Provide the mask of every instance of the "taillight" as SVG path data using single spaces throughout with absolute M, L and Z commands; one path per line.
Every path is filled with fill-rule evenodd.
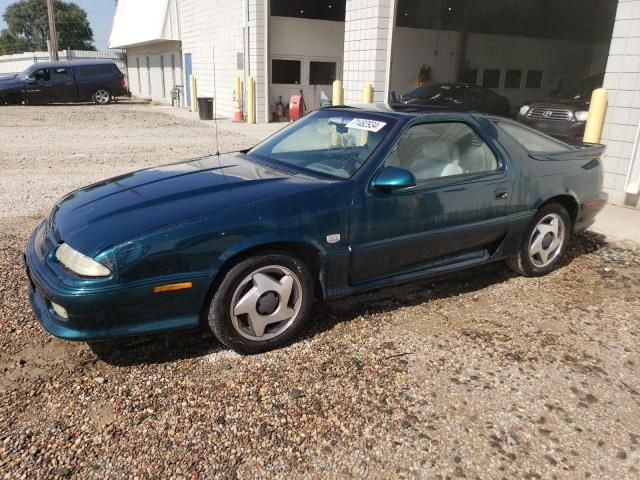
M 126 88 L 126 83 L 124 78 L 122 78 L 120 82 L 120 86 L 122 89 Z

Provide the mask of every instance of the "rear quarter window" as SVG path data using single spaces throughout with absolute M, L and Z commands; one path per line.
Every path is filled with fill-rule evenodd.
M 498 129 L 519 144 L 526 150 L 531 153 L 547 153 L 567 151 L 572 150 L 572 147 L 564 143 L 534 131 L 528 128 L 522 127 L 511 123 L 503 122 L 496 122 Z
M 97 77 L 112 76 L 118 73 L 117 67 L 114 65 L 92 65 L 87 66 L 82 66 L 77 68 L 77 72 L 80 77 L 85 78 L 92 78 Z

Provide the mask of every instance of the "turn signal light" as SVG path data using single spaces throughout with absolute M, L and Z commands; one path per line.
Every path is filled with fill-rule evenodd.
M 192 287 L 192 282 L 183 282 L 181 283 L 171 284 L 159 286 L 154 287 L 154 293 L 159 293 L 178 290 L 184 289 L 188 289 Z

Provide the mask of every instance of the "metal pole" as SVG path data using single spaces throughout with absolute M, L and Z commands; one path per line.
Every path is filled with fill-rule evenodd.
M 50 41 L 50 56 L 52 61 L 58 61 L 59 59 L 58 51 L 57 34 L 55 24 L 55 20 L 53 4 L 53 0 L 46 0 L 48 12 L 49 31 Z

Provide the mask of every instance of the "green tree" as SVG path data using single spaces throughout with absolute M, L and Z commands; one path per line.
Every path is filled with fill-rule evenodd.
M 3 16 L 8 27 L 0 32 L 0 54 L 8 54 L 32 51 L 46 51 L 49 31 L 46 0 L 21 0 L 8 6 Z M 54 8 L 59 49 L 95 50 L 93 43 L 93 32 L 88 21 L 86 11 L 74 3 L 54 0 Z

